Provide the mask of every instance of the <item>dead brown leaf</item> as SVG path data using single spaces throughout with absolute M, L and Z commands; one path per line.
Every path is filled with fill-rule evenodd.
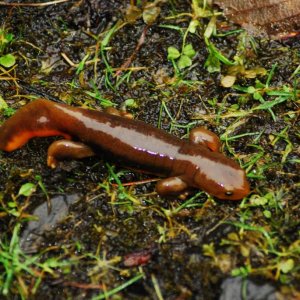
M 298 34 L 300 34 L 300 0 L 215 0 L 214 3 L 221 7 L 224 11 L 224 13 L 229 19 L 245 28 L 249 33 L 258 36 L 268 36 L 272 38 L 278 39 L 296 36 Z

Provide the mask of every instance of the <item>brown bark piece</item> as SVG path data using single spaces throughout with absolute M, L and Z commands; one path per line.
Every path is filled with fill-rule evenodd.
M 250 33 L 257 36 L 267 36 L 279 39 L 294 36 L 300 33 L 300 0 L 215 0 L 214 3 L 221 7 L 224 11 L 224 13 L 229 19 L 245 28 Z

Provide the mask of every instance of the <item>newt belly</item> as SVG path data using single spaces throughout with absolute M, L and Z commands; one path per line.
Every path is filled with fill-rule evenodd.
M 157 192 L 162 195 L 179 194 L 190 188 L 201 189 L 214 196 L 221 199 L 238 200 L 246 196 L 249 192 L 249 185 L 244 172 L 236 162 L 219 152 L 219 140 L 214 134 L 202 128 L 196 128 L 192 130 L 189 140 L 182 140 L 159 129 L 140 121 L 126 118 L 113 114 L 80 108 L 76 108 L 63 104 L 59 104 L 44 99 L 40 99 L 27 104 L 18 111 L 0 127 L 0 150 L 7 151 L 13 151 L 23 146 L 29 139 L 39 136 L 47 136 L 62 135 L 66 140 L 56 141 L 48 148 L 48 166 L 56 167 L 58 160 L 69 158 L 80 158 L 104 153 L 129 166 L 166 177 L 158 182 L 156 188 Z

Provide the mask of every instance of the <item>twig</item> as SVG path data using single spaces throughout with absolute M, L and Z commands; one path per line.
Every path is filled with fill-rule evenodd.
M 152 178 L 154 179 L 150 179 L 140 180 L 131 182 L 123 183 L 122 181 L 122 186 L 131 186 L 142 185 L 147 183 L 156 182 L 161 179 L 159 178 Z M 118 184 L 112 183 L 113 188 L 114 187 L 118 187 Z
M 39 7 L 53 5 L 62 3 L 70 1 L 71 0 L 55 0 L 53 1 L 46 2 L 40 3 L 9 3 L 2 1 L 0 1 L 0 6 L 22 6 Z
M 65 282 L 64 281 L 63 286 L 68 286 L 75 287 L 83 289 L 98 289 L 103 290 L 103 285 L 101 284 L 90 284 L 75 282 L 69 281 L 71 282 Z
M 116 73 L 115 76 L 119 76 L 122 72 L 122 70 L 127 69 L 131 64 L 138 52 L 142 45 L 144 44 L 147 31 L 149 27 L 148 26 L 144 26 L 146 27 L 144 28 L 137 44 L 134 50 L 134 51 L 131 55 L 122 65 Z
M 78 67 L 78 64 L 75 63 L 71 61 L 71 60 L 66 54 L 62 52 L 61 55 L 70 66 L 74 67 Z

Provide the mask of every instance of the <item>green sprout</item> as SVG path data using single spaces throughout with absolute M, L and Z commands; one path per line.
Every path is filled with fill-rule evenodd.
M 15 56 L 14 55 L 10 53 L 6 54 L 4 54 L 6 47 L 13 41 L 14 37 L 12 33 L 8 33 L 3 26 L 1 29 L 0 27 L 0 65 L 4 67 L 9 68 L 13 66 L 15 64 L 16 60 Z
M 191 66 L 192 64 L 192 59 L 195 55 L 196 53 L 194 49 L 193 48 L 192 44 L 188 44 L 183 47 L 182 52 L 181 52 L 176 48 L 172 46 L 171 45 L 168 49 L 168 60 L 171 60 L 175 68 L 175 63 L 179 69 L 183 69 Z

